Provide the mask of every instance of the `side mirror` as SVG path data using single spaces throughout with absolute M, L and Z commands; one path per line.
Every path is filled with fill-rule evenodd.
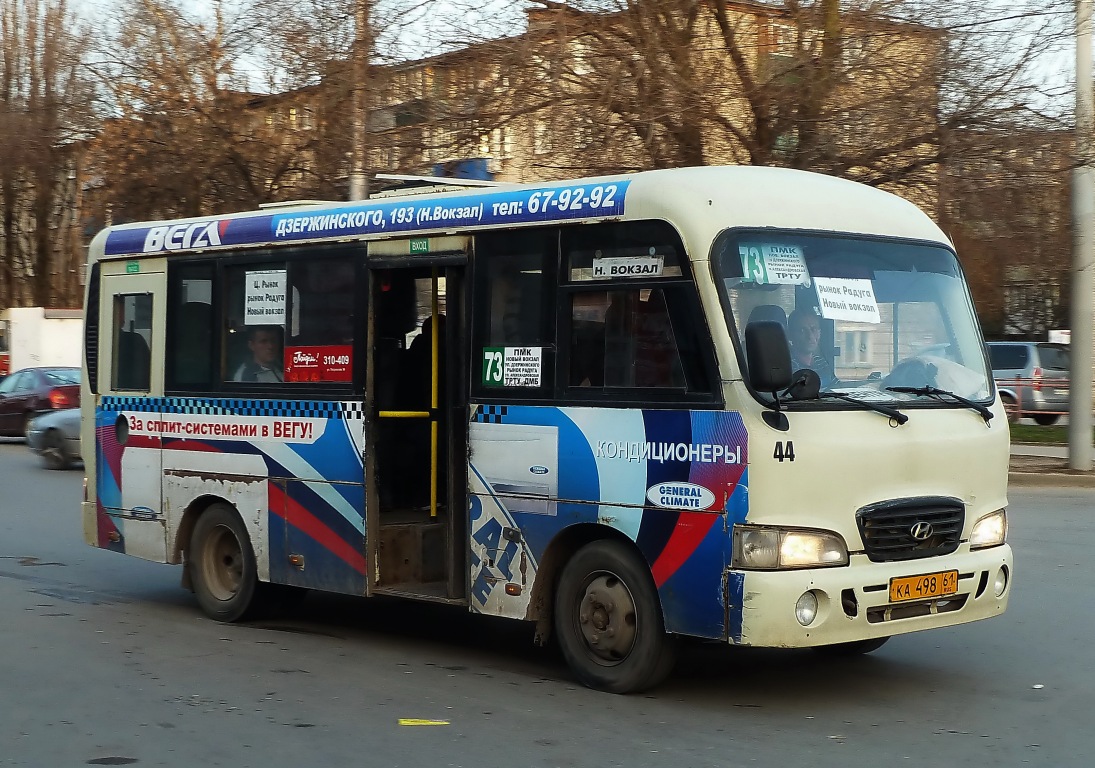
M 745 330 L 745 344 L 748 367 L 749 382 L 754 389 L 761 392 L 777 393 L 789 387 L 792 381 L 792 370 L 790 352 L 784 328 L 778 321 L 756 321 L 748 324 Z

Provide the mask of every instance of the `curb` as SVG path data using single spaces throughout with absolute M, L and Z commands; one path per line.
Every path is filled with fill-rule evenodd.
M 1050 472 L 1046 473 L 1018 472 L 1013 471 L 1008 474 L 1008 487 L 1057 487 L 1080 488 L 1095 488 L 1095 472 L 1074 474 L 1056 473 Z

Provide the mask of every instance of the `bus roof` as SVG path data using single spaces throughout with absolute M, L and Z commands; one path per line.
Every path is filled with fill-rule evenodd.
M 91 242 L 90 261 L 247 247 L 264 247 L 305 242 L 425 237 L 494 228 L 611 220 L 665 219 L 683 233 L 694 258 L 706 258 L 702 249 L 718 232 L 732 227 L 776 228 L 853 233 L 948 243 L 946 236 L 917 206 L 895 195 L 836 177 L 789 169 L 748 166 L 711 166 L 648 171 L 623 175 L 552 182 L 507 185 L 405 196 L 388 196 L 343 203 L 312 203 L 216 216 L 126 224 L 105 229 Z

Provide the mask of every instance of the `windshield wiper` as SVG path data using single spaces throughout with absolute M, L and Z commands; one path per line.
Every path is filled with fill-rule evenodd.
M 854 404 L 866 410 L 870 410 L 887 416 L 896 421 L 898 425 L 902 425 L 908 421 L 908 417 L 896 409 L 869 401 L 851 397 L 831 390 L 820 390 L 820 378 L 814 369 L 804 369 L 795 372 L 792 384 L 783 392 L 783 396 L 788 396 L 790 400 L 802 401 L 820 399 L 837 399 Z M 774 407 L 778 410 L 781 400 L 777 397 Z
M 901 426 L 908 421 L 908 416 L 894 408 L 869 401 L 859 399 L 828 390 L 824 390 L 817 393 L 818 399 L 837 399 L 857 405 L 865 409 L 870 410 L 885 415 L 894 420 Z
M 988 423 L 995 416 L 988 407 L 973 401 L 948 390 L 941 389 L 930 385 L 916 387 L 912 386 L 898 386 L 886 387 L 885 390 L 901 393 L 914 394 L 931 397 L 940 401 L 946 402 L 945 398 L 950 398 L 954 401 L 974 410 Z

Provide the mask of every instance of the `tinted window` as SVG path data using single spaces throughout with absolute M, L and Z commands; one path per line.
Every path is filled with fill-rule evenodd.
M 81 380 L 81 373 L 80 369 L 72 368 L 64 368 L 60 369 L 47 369 L 42 372 L 50 385 L 58 385 L 79 384 Z
M 224 379 L 238 382 L 275 384 L 283 382 L 351 382 L 353 369 L 355 271 L 351 259 L 343 258 L 293 262 L 274 262 L 235 266 L 226 270 L 227 309 L 223 344 L 225 350 Z
M 8 376 L 1 381 L 0 382 L 0 393 L 8 394 L 14 392 L 17 385 L 22 378 L 24 374 L 20 373 L 16 373 Z
M 6 377 L 0 384 L 0 392 L 7 394 L 31 388 L 33 385 L 33 374 L 29 371 L 25 371 Z
M 210 264 L 180 266 L 172 271 L 172 295 L 169 313 L 170 356 L 169 367 L 171 379 L 174 385 L 184 387 L 211 384 L 213 380 L 215 347 L 215 323 L 213 305 L 213 281 L 214 267 Z
M 533 231 L 487 233 L 477 238 L 476 252 L 472 371 L 474 390 L 482 397 L 541 398 L 551 394 L 554 381 L 554 324 L 553 301 L 558 247 L 557 230 Z
M 565 385 L 569 395 L 582 399 L 617 400 L 621 389 L 649 390 L 641 396 L 661 399 L 710 394 L 710 378 L 705 363 L 706 331 L 682 246 L 676 232 L 665 222 L 650 221 L 576 227 L 563 230 L 562 243 L 567 280 L 560 288 L 565 314 L 559 319 L 563 328 L 569 321 Z
M 1024 345 L 1012 344 L 992 344 L 988 346 L 992 370 L 1021 369 L 1026 366 L 1028 358 L 1028 349 Z
M 291 382 L 351 382 L 353 363 L 355 284 L 355 268 L 350 258 L 295 263 L 291 265 L 289 277 L 289 311 L 285 342 L 285 380 Z
M 686 381 L 680 353 L 663 288 L 574 293 L 571 297 L 571 317 L 569 386 L 616 387 L 647 387 L 684 389 Z
M 152 324 L 152 294 L 121 294 L 114 297 L 113 316 L 113 328 L 112 389 L 117 390 L 148 391 L 150 387 Z
M 1038 345 L 1039 356 L 1042 367 L 1049 369 L 1067 371 L 1070 367 L 1069 351 L 1066 348 L 1048 345 Z

